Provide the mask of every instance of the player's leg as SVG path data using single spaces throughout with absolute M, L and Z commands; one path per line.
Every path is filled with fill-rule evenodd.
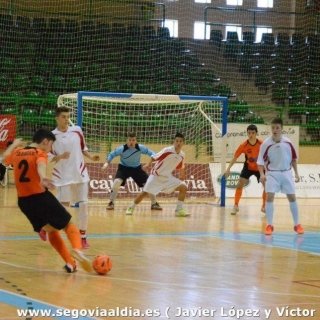
M 266 202 L 266 195 L 265 188 L 265 184 L 263 181 L 262 186 L 263 184 L 262 200 L 261 212 L 265 213 L 266 212 L 265 208 Z M 253 173 L 257 179 L 258 183 L 260 182 L 260 172 L 258 171 Z
M 139 165 L 139 167 L 131 169 L 131 177 L 140 188 L 144 187 L 148 179 L 148 175 Z M 149 197 L 151 202 L 151 210 L 162 210 L 162 208 L 158 202 L 156 200 L 156 195 L 149 193 Z
M 187 190 L 187 186 L 184 182 L 177 178 L 173 176 L 172 176 L 164 182 L 163 182 L 159 185 L 162 185 L 161 190 L 157 191 L 159 192 L 161 191 L 169 194 L 175 192 L 173 191 L 177 191 L 179 192 L 177 205 L 175 211 L 175 216 L 180 217 L 185 217 L 190 215 L 190 213 L 187 213 L 183 207 L 185 201 Z
M 185 200 L 187 189 L 187 187 L 185 183 L 181 181 L 182 183 L 174 190 L 179 191 L 178 198 L 177 206 L 175 212 L 175 216 L 180 217 L 185 217 L 190 215 L 190 213 L 188 213 L 184 210 L 183 205 Z
M 287 198 L 289 202 L 290 209 L 294 223 L 294 232 L 295 230 L 298 234 L 302 234 L 305 232 L 304 231 L 300 223 L 299 212 L 298 204 L 297 204 L 295 192 L 295 188 L 294 181 L 291 174 L 291 171 L 286 171 L 288 172 L 283 172 L 282 177 L 283 178 L 282 183 L 282 189 L 284 193 L 286 193 Z
M 119 163 L 118 167 L 113 184 L 112 189 L 110 193 L 110 200 L 108 205 L 106 208 L 106 210 L 114 210 L 114 204 L 118 194 L 119 190 L 120 187 L 125 185 L 126 181 L 130 176 L 130 168 L 124 166 L 120 164 Z
M 106 206 L 106 210 L 114 210 L 114 206 L 115 200 L 117 196 L 119 189 L 123 182 L 123 180 L 119 178 L 116 178 L 113 182 L 113 186 L 111 191 L 110 194 L 110 201 L 107 207 Z
M 49 232 L 48 236 L 50 242 L 60 254 L 67 254 L 65 250 L 65 245 L 61 243 L 62 237 L 56 231 L 63 229 L 66 234 L 69 241 L 73 249 L 71 254 L 73 258 L 71 262 L 68 261 L 65 267 L 67 272 L 71 272 L 75 270 L 74 268 L 69 269 L 71 265 L 73 268 L 75 264 L 74 259 L 75 259 L 80 262 L 83 268 L 87 271 L 91 271 L 91 263 L 89 259 L 87 259 L 81 251 L 82 245 L 82 241 L 79 230 L 74 224 L 70 222 L 71 218 L 70 214 L 57 200 L 50 192 L 48 192 L 46 201 L 49 205 L 46 211 L 48 224 L 43 228 Z
M 266 235 L 271 235 L 274 229 L 273 225 L 274 205 L 274 199 L 275 193 L 279 192 L 281 188 L 281 183 L 279 177 L 279 173 L 273 172 L 272 173 L 272 174 L 267 173 L 266 176 L 265 190 L 266 194 L 266 203 L 265 210 L 266 208 L 267 226 L 265 232 Z
M 137 204 L 138 205 L 148 193 L 144 191 L 142 191 L 134 200 L 134 201 L 131 205 L 126 211 L 127 216 L 128 215 L 132 215 Z
M 234 199 L 234 206 L 231 212 L 231 214 L 235 215 L 239 210 L 239 203 L 242 195 L 243 189 L 243 188 L 248 181 L 248 178 L 245 178 L 240 176 L 239 180 L 236 187 Z
M 79 229 L 81 237 L 82 243 L 82 248 L 88 248 L 90 247 L 87 240 L 88 217 L 88 194 L 89 190 L 88 187 L 88 183 L 81 183 L 73 185 L 73 199 L 75 199 L 79 203 L 79 207 L 74 209 L 76 210 L 78 214 L 79 224 Z
M 157 177 L 153 175 L 150 175 L 147 180 L 145 186 L 144 184 L 143 190 L 135 199 L 131 206 L 127 209 L 126 214 L 128 215 L 132 215 L 134 210 L 135 206 L 141 202 L 146 195 L 151 193 L 151 194 L 155 195 L 159 193 L 162 190 L 163 184 L 159 182 Z

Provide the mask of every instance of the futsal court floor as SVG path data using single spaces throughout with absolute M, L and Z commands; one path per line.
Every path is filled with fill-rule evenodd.
M 186 218 L 176 218 L 174 212 L 176 199 L 163 203 L 163 211 L 151 211 L 149 201 L 145 200 L 136 209 L 133 216 L 126 216 L 125 211 L 129 201 L 118 200 L 114 211 L 106 211 L 107 198 L 105 204 L 90 202 L 88 237 L 90 248 L 84 251 L 90 259 L 101 253 L 108 254 L 113 260 L 113 269 L 105 276 L 85 272 L 80 268 L 76 273 L 68 274 L 62 269 L 64 263 L 47 242 L 41 241 L 17 207 L 14 185 L 0 188 L 0 319 L 243 319 L 320 319 L 320 199 L 298 199 L 301 217 L 301 223 L 305 230 L 303 235 L 295 234 L 287 200 L 275 199 L 274 230 L 273 236 L 265 236 L 266 218 L 260 211 L 260 199 L 242 199 L 239 213 L 235 216 L 230 214 L 233 199 L 227 199 L 227 206 L 223 208 L 211 203 L 197 204 L 188 203 L 185 207 L 192 215 Z M 71 208 L 73 219 L 77 224 L 76 209 Z M 29 315 L 19 316 L 18 312 L 30 310 Z M 38 310 L 47 314 L 31 315 Z

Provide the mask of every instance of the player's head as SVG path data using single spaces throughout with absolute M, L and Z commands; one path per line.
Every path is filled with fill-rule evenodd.
M 282 119 L 278 118 L 276 118 L 271 121 L 271 128 L 272 136 L 275 141 L 277 141 L 281 140 L 281 138 L 283 127 L 283 123 Z
M 184 135 L 182 133 L 178 132 L 177 132 L 175 136 L 175 140 L 177 138 L 181 138 L 184 142 Z
M 173 145 L 174 145 L 176 151 L 179 152 L 184 144 L 184 136 L 183 134 L 178 132 L 179 133 L 176 133 Z
M 39 148 L 43 150 L 44 151 L 49 152 L 53 143 L 56 139 L 55 135 L 49 130 L 42 128 L 40 129 L 38 129 L 34 134 L 32 139 L 32 143 L 37 144 Z
M 64 130 L 68 127 L 69 123 L 70 113 L 70 109 L 67 107 L 58 107 L 55 112 L 55 117 L 57 124 L 58 129 L 60 129 Z
M 256 125 L 252 124 L 247 127 L 247 137 L 253 142 L 256 138 L 258 130 Z
M 282 128 L 283 126 L 283 120 L 280 118 L 276 118 L 271 121 L 271 125 L 276 125 L 277 124 L 281 126 Z
M 250 129 L 250 131 L 255 131 L 257 134 L 258 130 L 258 129 L 256 125 L 252 124 L 247 127 L 247 133 Z
M 129 148 L 134 148 L 137 143 L 137 139 L 136 134 L 135 132 L 129 132 L 128 135 L 127 140 L 127 144 Z

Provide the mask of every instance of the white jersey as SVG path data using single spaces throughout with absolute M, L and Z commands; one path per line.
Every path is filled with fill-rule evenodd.
M 151 171 L 151 174 L 158 176 L 170 178 L 168 177 L 172 176 L 172 172 L 176 169 L 180 169 L 184 168 L 185 157 L 185 153 L 182 151 L 179 152 L 181 153 L 177 153 L 174 146 L 170 146 L 172 147 L 167 147 L 163 149 L 151 157 L 157 161 Z
M 68 127 L 67 131 L 63 132 L 57 129 L 53 130 L 56 140 L 53 144 L 51 152 L 49 154 L 50 161 L 54 156 L 63 154 L 65 152 L 70 152 L 70 157 L 67 159 L 62 159 L 56 162 L 52 174 L 52 180 L 55 182 L 56 186 L 64 186 L 70 184 L 80 183 L 84 183 L 89 182 L 89 177 L 87 168 L 84 160 L 83 151 L 87 151 L 88 149 L 86 145 L 82 130 L 79 126 L 71 126 L 73 127 Z
M 257 164 L 265 167 L 266 171 L 286 171 L 291 170 L 292 166 L 292 162 L 297 159 L 297 153 L 295 148 L 290 139 L 286 137 L 281 138 L 280 142 L 276 142 L 269 136 L 262 144 L 260 148 Z

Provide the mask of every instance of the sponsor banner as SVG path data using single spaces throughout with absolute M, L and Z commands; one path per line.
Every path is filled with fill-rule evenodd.
M 0 150 L 6 149 L 7 147 L 7 142 L 12 141 L 16 138 L 16 116 L 6 115 L 0 115 Z
M 247 134 L 246 129 L 250 123 L 246 124 L 240 123 L 228 123 L 227 134 L 227 161 L 229 161 L 234 157 L 234 153 L 241 143 L 247 139 Z M 214 161 L 217 162 L 221 160 L 221 149 L 222 145 L 221 132 L 221 124 L 216 124 L 212 126 L 213 138 L 213 145 Z M 283 135 L 287 137 L 292 141 L 296 148 L 298 153 L 299 149 L 299 126 L 283 126 Z M 270 125 L 258 124 L 258 132 L 257 137 L 262 140 L 264 140 L 270 136 Z M 238 159 L 238 161 L 244 161 L 244 155 L 241 155 Z
M 298 169 L 300 177 L 300 182 L 295 183 L 296 191 L 296 196 L 299 198 L 319 198 L 320 194 L 320 165 L 310 165 L 298 164 Z M 241 172 L 243 167 L 243 163 L 235 163 L 231 169 L 231 173 L 226 182 L 226 197 L 234 197 L 236 185 L 240 177 Z M 247 198 L 260 198 L 262 195 L 263 188 L 261 183 L 258 182 L 255 176 L 252 176 L 246 185 L 243 190 L 242 197 Z M 220 163 L 211 163 L 210 168 L 215 189 L 220 187 L 220 179 L 221 175 L 216 174 L 220 169 Z M 286 198 L 286 195 L 282 193 L 277 193 L 276 196 L 282 198 Z M 292 174 L 294 178 L 294 173 L 292 170 Z
M 186 164 L 186 183 L 188 187 L 187 192 L 187 197 L 212 197 L 215 195 L 209 167 L 209 164 Z M 106 173 L 102 173 L 101 170 L 103 163 L 87 163 L 90 179 L 89 196 L 94 197 L 105 198 L 111 191 L 113 185 L 113 181 L 119 164 L 110 163 Z M 124 187 L 120 187 L 118 197 L 134 197 L 142 191 L 131 178 L 128 178 Z M 169 197 L 171 196 L 160 192 L 160 196 L 165 197 Z M 175 175 L 179 177 L 178 171 Z

